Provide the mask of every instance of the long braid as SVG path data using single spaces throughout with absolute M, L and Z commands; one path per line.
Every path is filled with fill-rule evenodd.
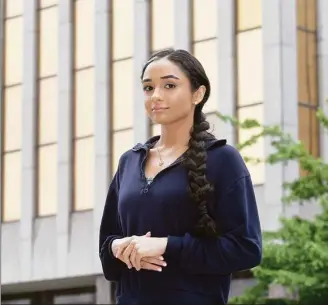
M 195 114 L 194 124 L 190 134 L 189 147 L 185 163 L 185 167 L 188 169 L 189 187 L 189 191 L 193 200 L 197 205 L 199 213 L 199 220 L 195 227 L 195 233 L 198 235 L 212 236 L 216 234 L 216 225 L 214 220 L 208 215 L 207 202 L 209 194 L 213 191 L 213 187 L 209 182 L 206 176 L 206 161 L 207 159 L 206 144 L 205 140 L 212 136 L 207 132 L 211 126 L 206 120 L 205 116 L 201 111 L 197 111 Z

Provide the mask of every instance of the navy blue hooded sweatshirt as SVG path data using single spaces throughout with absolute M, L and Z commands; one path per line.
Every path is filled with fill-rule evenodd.
M 99 253 L 105 279 L 117 282 L 116 296 L 118 304 L 171 304 L 227 304 L 232 273 L 252 268 L 260 264 L 262 255 L 262 238 L 258 211 L 250 174 L 242 158 L 236 149 L 226 144 L 225 140 L 210 140 L 206 141 L 207 151 L 207 178 L 214 187 L 208 202 L 209 215 L 215 219 L 219 234 L 218 238 L 197 238 L 191 234 L 199 216 L 197 207 L 191 203 L 187 188 L 187 169 L 183 166 L 184 154 L 171 165 L 158 174 L 151 183 L 147 183 L 144 171 L 145 162 L 149 149 L 159 140 L 158 136 L 152 138 L 144 144 L 139 144 L 121 156 L 118 169 L 110 185 L 105 205 L 100 228 Z M 168 244 L 163 256 L 168 265 L 162 268 L 163 272 L 130 269 L 112 254 L 110 248 L 114 239 L 135 235 L 145 235 L 150 230 L 152 237 L 168 237 Z

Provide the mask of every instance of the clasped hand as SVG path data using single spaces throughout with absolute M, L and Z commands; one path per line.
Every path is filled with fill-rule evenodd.
M 162 267 L 167 265 L 162 255 L 164 254 L 166 248 L 167 242 L 167 238 L 159 238 L 151 237 L 150 231 L 148 233 L 142 236 L 132 236 L 114 240 L 112 244 L 112 251 L 115 257 L 119 259 L 127 265 L 130 270 L 133 266 L 137 271 L 143 269 L 158 271 L 162 271 Z

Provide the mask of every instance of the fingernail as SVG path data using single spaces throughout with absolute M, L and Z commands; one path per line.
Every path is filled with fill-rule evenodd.
M 162 268 L 158 268 L 157 271 L 161 272 L 162 270 Z
M 165 262 L 164 261 L 163 266 L 167 266 L 167 263 Z
M 162 257 L 158 258 L 161 260 L 164 260 L 164 258 Z

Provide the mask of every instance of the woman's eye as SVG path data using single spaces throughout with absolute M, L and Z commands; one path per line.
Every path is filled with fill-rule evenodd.
M 152 87 L 150 86 L 146 86 L 142 89 L 145 91 L 151 91 L 152 89 Z
M 169 84 L 165 85 L 165 88 L 168 89 L 172 89 L 176 87 L 176 85 L 172 84 Z

